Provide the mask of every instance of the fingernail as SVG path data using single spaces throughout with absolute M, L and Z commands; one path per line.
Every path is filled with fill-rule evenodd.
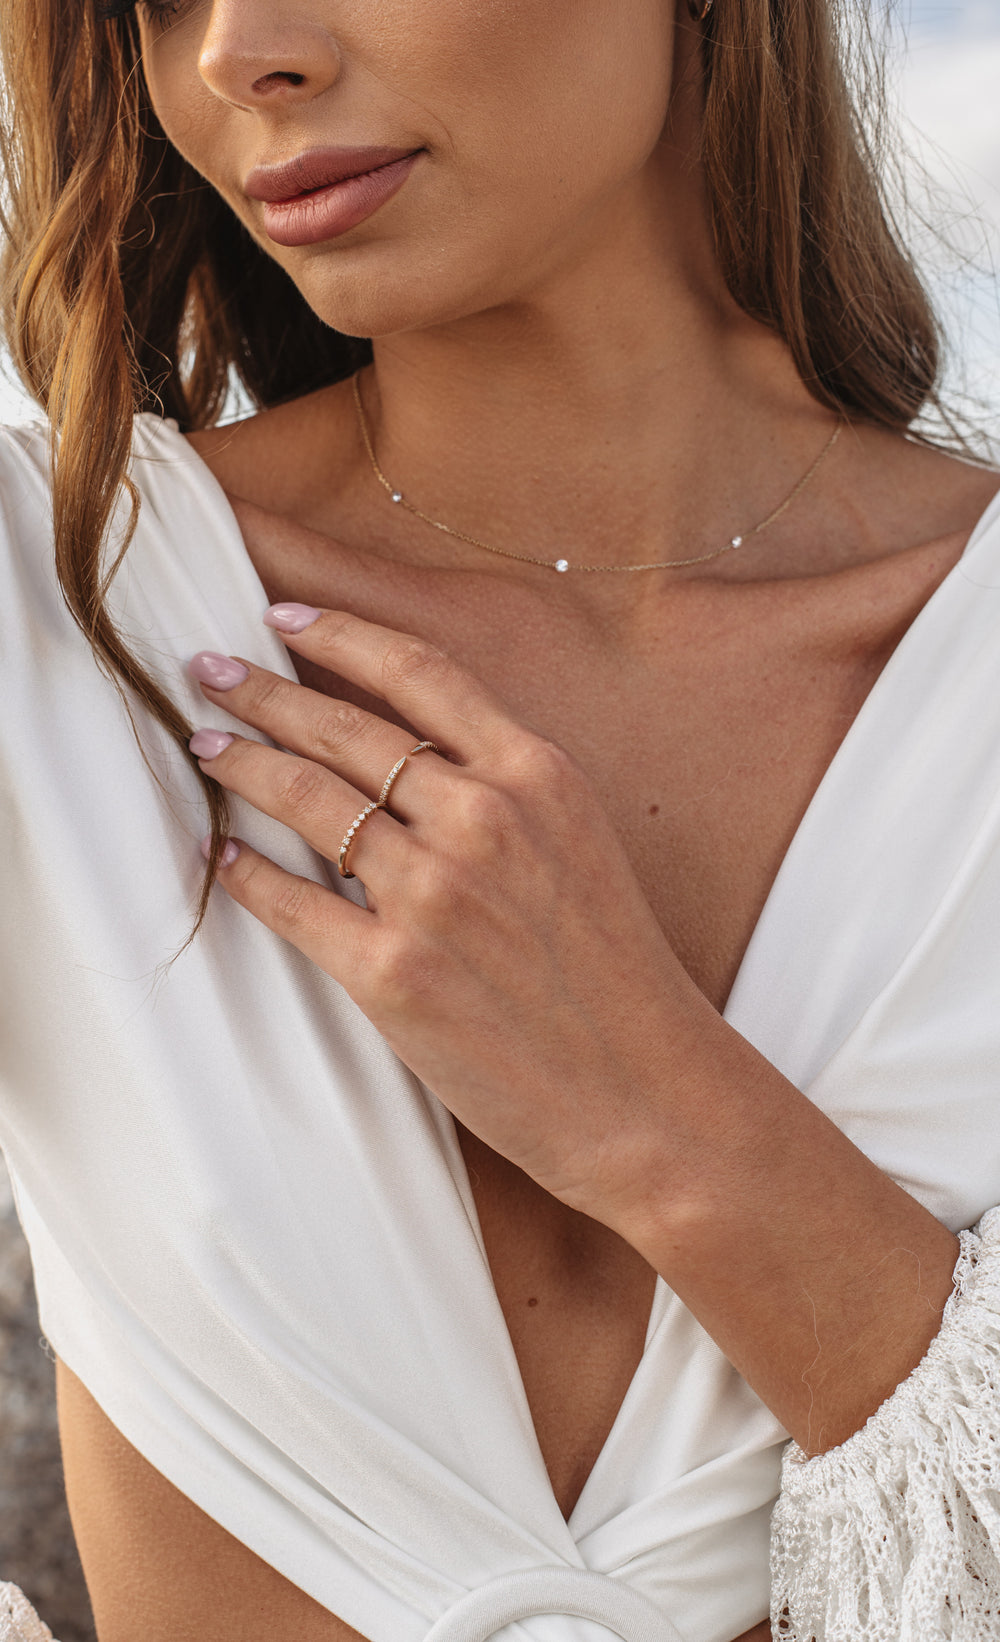
M 222 850 L 219 863 L 220 867 L 229 867 L 237 858 L 240 852 L 239 847 L 232 839 L 227 839 Z M 201 852 L 207 861 L 209 857 L 212 841 L 212 837 L 210 833 L 201 841 Z
M 322 612 L 317 608 L 301 603 L 288 602 L 271 605 L 264 615 L 263 620 L 266 625 L 287 633 L 299 633 L 314 622 Z
M 215 729 L 199 729 L 189 739 L 189 748 L 198 758 L 213 759 L 234 741 L 233 735 Z
M 248 677 L 249 669 L 232 658 L 215 652 L 205 651 L 195 655 L 189 664 L 188 671 L 193 678 L 217 690 L 225 691 L 241 683 Z

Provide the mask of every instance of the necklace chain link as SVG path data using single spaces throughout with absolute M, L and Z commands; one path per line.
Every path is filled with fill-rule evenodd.
M 741 548 L 751 537 L 759 534 L 776 521 L 795 501 L 811 480 L 838 439 L 844 422 L 838 421 L 828 441 L 802 477 L 779 505 L 761 521 L 743 533 L 734 536 L 722 547 L 697 556 L 639 564 L 574 564 L 564 558 L 550 561 L 488 543 L 428 515 L 410 501 L 385 475 L 378 462 L 360 392 L 360 372 L 351 379 L 361 436 L 374 474 L 394 505 L 399 506 L 432 528 L 474 547 L 519 562 L 536 565 L 564 573 L 570 571 L 596 573 L 631 572 L 679 568 L 706 563 Z

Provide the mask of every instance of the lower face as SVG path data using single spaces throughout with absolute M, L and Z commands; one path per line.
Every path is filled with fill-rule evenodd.
M 673 63 L 674 0 L 369 0 L 184 0 L 168 14 L 140 5 L 144 67 L 154 107 L 168 139 L 224 197 L 261 246 L 285 269 L 322 320 L 351 335 L 382 336 L 529 300 L 595 244 L 610 245 L 659 180 Z M 379 149 L 400 159 L 287 204 L 269 205 L 246 192 L 250 172 L 330 149 Z

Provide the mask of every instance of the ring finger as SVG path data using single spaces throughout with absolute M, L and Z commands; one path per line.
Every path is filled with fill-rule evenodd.
M 340 861 L 343 844 L 347 842 L 346 871 L 375 886 L 383 879 L 398 882 L 409 865 L 413 849 L 418 847 L 411 832 L 385 809 L 372 810 L 361 823 L 359 817 L 373 802 L 337 774 L 314 760 L 283 752 L 254 740 L 215 731 L 196 731 L 189 743 L 202 769 L 221 785 L 267 815 L 292 828 L 312 848 L 336 865 Z
M 236 658 L 201 651 L 189 665 L 189 671 L 200 684 L 207 699 L 262 731 L 285 748 L 338 774 L 363 794 L 362 802 L 378 798 L 387 777 L 399 760 L 412 752 L 419 737 L 351 703 L 318 692 Z M 455 767 L 428 748 L 420 755 L 420 769 L 401 771 L 393 785 L 391 809 L 403 821 L 413 821 L 430 784 Z

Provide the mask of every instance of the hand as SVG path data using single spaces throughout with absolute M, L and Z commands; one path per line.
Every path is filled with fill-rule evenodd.
M 341 613 L 279 605 L 268 616 L 297 652 L 387 702 L 416 732 L 248 665 L 204 656 L 191 666 L 208 696 L 291 751 L 204 731 L 191 740 L 205 770 L 335 862 L 347 827 L 417 738 L 437 743 L 402 768 L 387 811 L 373 813 L 353 838 L 349 864 L 366 885 L 367 909 L 284 870 L 243 843 L 219 876 L 229 894 L 343 985 L 402 1058 L 466 1126 L 561 1200 L 618 1230 L 660 1272 L 791 1434 L 813 1452 L 853 1433 L 924 1354 L 950 1290 L 958 1242 L 718 1015 L 684 972 L 653 917 L 613 828 L 580 769 L 565 752 L 523 724 L 475 677 L 428 644 Z
M 648 1161 L 662 1140 L 662 1096 L 677 1040 L 723 1024 L 683 971 L 657 925 L 614 830 L 582 771 L 562 749 L 521 723 L 478 679 L 432 646 L 343 613 L 325 611 L 285 640 L 302 655 L 381 698 L 443 751 L 424 751 L 401 770 L 385 810 L 370 816 L 352 840 L 348 866 L 366 885 L 367 909 L 288 872 L 244 844 L 218 877 L 228 894 L 342 984 L 407 1064 L 467 1127 L 564 1201 L 611 1223 L 641 1187 Z M 242 681 L 222 691 L 202 682 L 206 696 L 292 751 L 285 753 L 238 737 L 200 766 L 225 787 L 287 825 L 333 863 L 348 827 L 416 737 L 374 715 L 248 665 L 245 675 L 228 663 Z M 199 678 L 220 676 L 210 665 L 192 666 Z

